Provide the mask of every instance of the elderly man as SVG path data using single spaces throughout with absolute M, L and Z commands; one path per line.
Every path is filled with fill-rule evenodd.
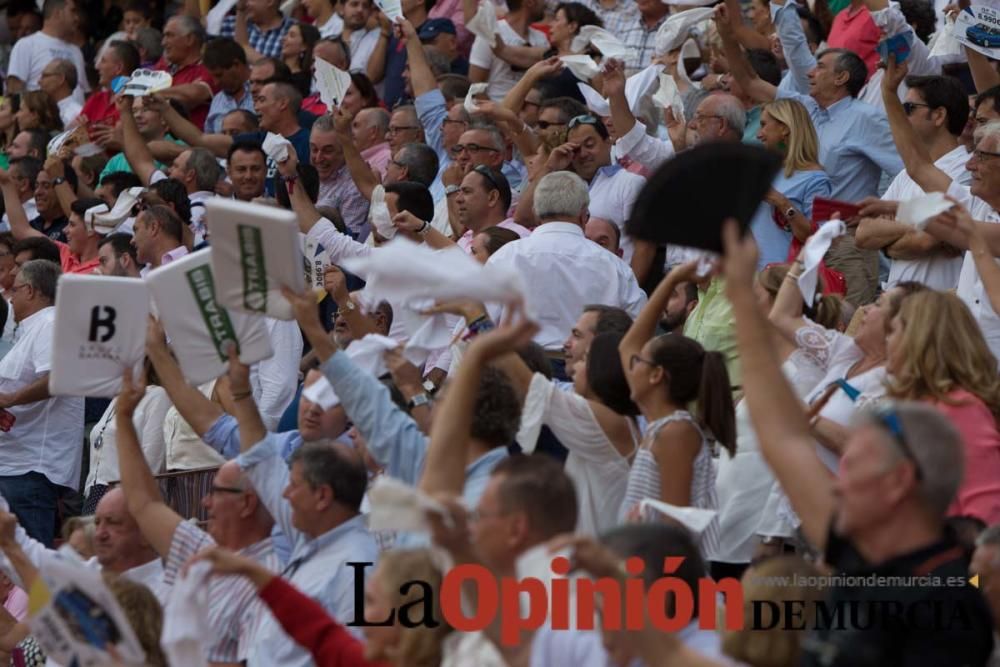
M 208 133 L 222 133 L 222 119 L 228 113 L 237 109 L 243 109 L 251 112 L 255 111 L 253 97 L 249 80 L 250 74 L 246 53 L 234 40 L 226 38 L 217 38 L 208 42 L 204 48 L 203 62 L 220 89 L 212 99 L 204 129 Z
M 583 229 L 588 218 L 589 195 L 587 185 L 578 175 L 565 171 L 553 171 L 540 179 L 534 192 L 533 205 L 535 215 L 540 223 L 528 237 L 502 247 L 490 258 L 489 263 L 508 268 L 519 274 L 526 283 L 534 287 L 528 297 L 533 313 L 538 313 L 540 329 L 534 340 L 549 352 L 561 353 L 566 334 L 571 328 L 585 305 L 594 303 L 622 308 L 632 316 L 636 316 L 646 300 L 628 263 L 585 239 Z
M 384 178 L 393 154 L 390 144 L 386 139 L 388 134 L 390 117 L 388 113 L 382 109 L 375 108 L 361 110 L 353 120 L 351 128 L 353 140 L 362 157 L 380 176 Z
M 621 257 L 623 253 L 621 246 L 621 230 L 612 222 L 602 218 L 592 217 L 587 222 L 584 231 L 587 238 L 593 242 L 617 256 Z
M 123 41 L 112 41 L 102 52 L 96 64 L 100 89 L 88 97 L 82 108 L 81 115 L 77 122 L 90 128 L 94 126 L 104 126 L 109 132 L 119 120 L 118 108 L 114 102 L 114 93 L 110 87 L 112 81 L 121 76 L 130 76 L 132 72 L 139 67 L 139 54 L 134 45 Z
M 254 61 L 261 57 L 270 57 L 277 58 L 281 56 L 282 43 L 288 31 L 295 22 L 281 14 L 279 0 L 248 0 L 237 4 L 236 15 L 225 17 L 221 30 L 221 36 L 236 39 L 244 49 L 249 60 Z
M 316 206 L 332 206 L 339 211 L 344 223 L 354 236 L 363 241 L 367 236 L 369 228 L 367 222 L 369 207 L 369 200 L 362 195 L 354 181 L 345 160 L 343 148 L 337 139 L 336 130 L 331 116 L 324 116 L 317 119 L 310 132 L 310 162 L 317 170 L 320 181 L 320 188 Z
M 78 117 L 82 110 L 82 104 L 73 97 L 73 92 L 76 88 L 78 75 L 75 66 L 70 60 L 59 58 L 48 63 L 43 70 L 39 82 L 39 88 L 57 103 L 62 123 L 65 127 L 69 127 Z
M 199 20 L 187 15 L 178 14 L 169 19 L 164 27 L 163 36 L 163 55 L 160 61 L 156 64 L 155 69 L 171 72 L 173 79 L 171 87 L 159 93 L 160 96 L 180 102 L 188 112 L 191 120 L 199 129 L 203 128 L 209 111 L 211 101 L 217 89 L 216 84 L 209 71 L 202 62 L 201 57 L 202 48 L 205 41 L 205 31 Z
M 275 571 L 281 568 L 273 548 L 271 534 L 274 521 L 237 464 L 231 460 L 219 468 L 208 493 L 202 500 L 209 516 L 206 531 L 185 520 L 164 503 L 157 483 L 144 457 L 133 421 L 133 415 L 145 392 L 145 385 L 137 386 L 128 375 L 116 402 L 117 447 L 122 490 L 127 500 L 129 513 L 139 525 L 143 535 L 165 562 L 164 583 L 171 586 L 188 561 L 197 553 L 216 544 L 240 553 Z M 208 581 L 210 606 L 207 610 L 209 640 L 204 647 L 206 660 L 211 663 L 235 664 L 247 659 L 263 607 L 248 581 L 213 577 Z M 150 334 L 162 336 L 162 329 Z
M 873 587 L 862 584 L 834 584 L 827 592 L 828 604 L 869 610 L 865 618 L 873 619 L 874 609 L 890 600 L 900 625 L 878 616 L 880 622 L 859 624 L 841 630 L 826 626 L 811 631 L 809 640 L 802 643 L 802 665 L 852 666 L 883 665 L 886 661 L 916 664 L 984 664 L 992 651 L 992 620 L 985 602 L 974 587 L 952 584 L 956 577 L 965 579 L 969 566 L 961 548 L 946 533 L 943 520 L 963 479 L 964 449 L 960 436 L 946 418 L 931 406 L 915 403 L 890 403 L 863 414 L 849 433 L 841 455 L 839 476 L 834 478 L 819 457 L 808 417 L 782 371 L 771 341 L 771 333 L 752 288 L 757 254 L 752 239 L 742 239 L 734 223 L 726 227 L 726 286 L 736 319 L 736 333 L 743 365 L 746 400 L 763 455 L 800 520 L 802 532 L 811 545 L 823 553 L 825 562 L 850 580 L 873 573 L 892 579 L 919 576 L 938 583 Z
M 75 0 L 46 0 L 42 7 L 44 22 L 41 30 L 19 40 L 13 45 L 7 70 L 6 89 L 8 94 L 39 89 L 42 72 L 48 63 L 56 59 L 70 60 L 76 68 L 78 85 L 74 91 L 77 101 L 82 103 L 84 94 L 89 91 L 82 53 L 79 47 L 67 41 L 75 34 L 78 23 L 78 6 Z
M 397 107 L 390 116 L 386 138 L 387 138 L 392 154 L 404 145 L 410 143 L 425 143 L 423 129 L 418 118 L 415 107 L 411 105 Z
M 0 491 L 27 532 L 44 545 L 51 547 L 54 541 L 59 497 L 68 489 L 76 489 L 80 479 L 80 449 L 83 438 L 83 399 L 76 397 L 50 397 L 48 387 L 48 377 L 51 366 L 54 325 L 56 284 L 60 274 L 59 265 L 43 260 L 32 260 L 22 266 L 10 290 L 14 321 L 18 324 L 14 346 L 0 361 L 0 407 L 14 417 L 13 427 L 0 433 Z

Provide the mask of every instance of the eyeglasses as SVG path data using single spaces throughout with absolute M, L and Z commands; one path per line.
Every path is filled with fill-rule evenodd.
M 476 154 L 485 151 L 499 153 L 500 151 L 494 147 L 481 146 L 477 144 L 469 143 L 471 144 L 456 144 L 451 149 L 451 153 L 454 155 L 458 155 L 467 149 L 470 154 Z
M 930 105 L 922 103 L 906 102 L 902 104 L 905 114 L 908 116 L 910 116 L 916 108 L 921 107 L 928 108 L 932 108 Z
M 389 126 L 388 130 L 388 134 L 396 134 L 401 133 L 407 131 L 413 131 L 421 129 L 421 127 L 415 126 Z
M 716 119 L 721 120 L 722 116 L 719 115 L 701 114 L 696 113 L 693 118 L 694 123 L 699 123 L 711 119 Z
M 629 360 L 629 370 L 632 371 L 637 363 L 642 363 L 647 365 L 651 367 L 656 367 L 660 365 L 655 362 L 642 357 L 638 354 L 633 354 Z
M 469 123 L 463 120 L 458 120 L 446 118 L 442 122 L 442 124 L 457 124 L 465 126 Z
M 905 458 L 913 464 L 917 480 L 921 481 L 923 477 L 921 466 L 912 449 L 907 442 L 902 426 L 901 422 L 894 408 L 891 404 L 884 404 L 873 410 L 873 414 L 880 425 L 889 431 Z
M 580 115 L 573 118 L 568 122 L 567 126 L 570 130 L 581 125 L 587 125 L 598 126 L 599 121 L 596 117 L 588 114 Z
M 996 158 L 1000 157 L 1000 153 L 981 150 L 982 149 L 975 149 L 972 153 L 973 157 L 978 161 L 984 162 L 986 161 L 990 161 Z
M 545 130 L 551 127 L 562 127 L 567 124 L 563 122 L 551 122 L 539 120 L 537 123 L 539 129 Z
M 231 487 L 226 487 L 220 486 L 213 484 L 210 488 L 210 493 L 214 495 L 219 493 L 240 494 L 245 493 L 245 490 L 237 488 Z
M 15 282 L 8 291 L 10 294 L 14 294 L 23 288 L 30 286 L 26 283 L 16 284 Z

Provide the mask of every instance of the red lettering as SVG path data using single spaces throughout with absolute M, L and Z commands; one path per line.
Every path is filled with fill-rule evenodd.
M 743 630 L 744 620 L 743 608 L 744 602 L 743 589 L 739 580 L 730 577 L 722 579 L 717 582 L 709 578 L 703 578 L 699 580 L 699 628 L 704 629 L 717 629 L 717 597 L 720 592 L 724 595 L 725 627 L 727 631 Z
M 595 602 L 596 593 L 601 596 L 602 628 L 609 630 L 620 630 L 622 626 L 622 593 L 620 584 L 617 580 L 609 578 L 602 578 L 597 580 L 581 579 L 577 581 L 576 593 L 577 627 L 581 630 L 595 630 L 596 607 Z
M 552 559 L 551 570 L 557 577 L 552 580 L 552 589 L 550 595 L 551 617 L 551 627 L 555 630 L 566 630 L 570 629 L 569 608 L 569 580 L 564 577 L 570 572 L 570 563 L 568 559 L 560 555 Z
M 501 643 L 506 646 L 513 646 L 520 643 L 521 629 L 538 629 L 545 621 L 548 609 L 548 596 L 544 582 L 536 578 L 527 578 L 521 581 L 512 578 L 504 577 L 500 581 L 501 601 Z M 522 592 L 527 595 L 527 617 L 522 617 L 520 600 Z
M 449 625 L 459 632 L 479 632 L 489 626 L 495 618 L 499 601 L 496 578 L 491 572 L 481 565 L 465 564 L 456 566 L 444 575 L 441 588 L 440 603 L 442 615 Z M 462 587 L 467 583 L 476 586 L 477 609 L 472 617 L 466 617 L 462 604 Z
M 646 607 L 652 624 L 662 632 L 676 632 L 687 626 L 693 618 L 694 610 L 694 603 L 692 591 L 682 579 L 675 577 L 663 577 L 656 581 L 648 590 Z M 672 602 L 671 606 L 672 613 L 668 614 L 668 600 Z

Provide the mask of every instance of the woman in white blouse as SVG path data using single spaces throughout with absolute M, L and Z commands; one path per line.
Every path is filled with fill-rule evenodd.
M 90 466 L 85 488 L 84 514 L 93 514 L 97 504 L 112 483 L 120 480 L 117 451 L 115 417 L 117 401 L 116 397 L 91 431 L 90 438 Z M 146 391 L 134 414 L 133 420 L 136 430 L 140 435 L 140 441 L 144 456 L 154 475 L 163 472 L 165 467 L 164 421 L 168 410 L 172 404 L 164 389 L 152 383 L 157 381 L 150 367 Z
M 564 390 L 540 373 L 533 373 L 518 355 L 508 355 L 498 365 L 506 372 L 523 403 L 518 441 L 524 448 L 536 442 L 542 425 L 547 425 L 558 439 L 569 451 L 565 464 L 566 473 L 575 483 L 579 508 L 578 531 L 590 535 L 602 533 L 618 525 L 618 512 L 625 493 L 631 461 L 638 447 L 640 432 L 635 420 L 638 409 L 629 397 L 629 390 L 618 354 L 621 334 L 607 332 L 595 336 L 586 355 L 575 365 L 573 391 Z
M 649 423 L 641 446 L 633 463 L 620 515 L 623 519 L 634 514 L 642 500 L 650 498 L 676 506 L 715 510 L 717 505 L 713 443 L 721 444 L 731 455 L 735 447 L 735 429 L 732 390 L 723 354 L 706 350 L 697 342 L 676 333 L 655 337 L 657 325 L 677 285 L 697 280 L 697 261 L 678 266 L 659 284 L 619 346 L 620 359 L 634 400 Z M 714 519 L 701 535 L 701 550 L 707 560 L 712 560 L 718 547 L 718 522 Z M 696 403 L 697 411 L 689 412 Z

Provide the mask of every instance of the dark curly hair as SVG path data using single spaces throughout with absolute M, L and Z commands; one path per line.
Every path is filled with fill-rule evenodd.
M 498 369 L 487 366 L 483 371 L 477 394 L 470 436 L 494 447 L 506 446 L 513 442 L 520 424 L 521 403 L 507 375 Z
M 900 0 L 900 9 L 906 19 L 907 23 L 911 25 L 919 38 L 926 44 L 936 29 L 936 20 L 934 6 L 926 0 Z

